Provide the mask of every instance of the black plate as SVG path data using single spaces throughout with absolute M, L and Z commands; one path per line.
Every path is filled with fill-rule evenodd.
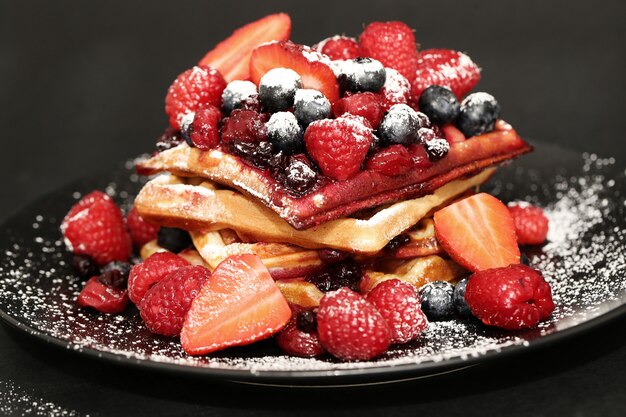
M 524 200 L 543 206 L 550 219 L 550 232 L 547 243 L 541 247 L 525 250 L 532 265 L 541 270 L 552 285 L 556 309 L 551 319 L 533 330 L 520 332 L 503 332 L 466 319 L 434 322 L 417 342 L 392 349 L 376 361 L 344 363 L 328 359 L 306 359 L 283 356 L 270 340 L 204 357 L 190 357 L 183 352 L 177 340 L 156 336 L 145 330 L 136 311 L 132 307 L 124 315 L 110 316 L 76 308 L 74 301 L 82 283 L 72 275 L 67 252 L 58 229 L 60 221 L 73 203 L 82 195 L 96 188 L 105 190 L 127 208 L 145 179 L 132 174 L 132 162 L 109 175 L 78 181 L 31 204 L 0 227 L 0 234 L 5 237 L 0 245 L 0 317 L 9 324 L 37 338 L 81 354 L 112 361 L 116 363 L 189 375 L 254 383 L 290 385 L 337 385 L 377 383 L 430 376 L 518 353 L 578 334 L 626 312 L 626 241 L 625 171 L 612 158 L 604 159 L 588 154 L 580 154 L 542 142 L 533 142 L 537 151 L 502 167 L 496 176 L 484 189 L 505 201 Z

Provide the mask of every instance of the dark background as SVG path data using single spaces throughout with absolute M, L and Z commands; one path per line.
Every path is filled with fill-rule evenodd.
M 522 136 L 555 143 L 580 152 L 616 157 L 617 164 L 626 165 L 626 144 L 623 132 L 626 54 L 626 4 L 622 1 L 527 1 L 521 2 L 483 1 L 270 1 L 0 1 L 0 174 L 5 186 L 0 199 L 0 222 L 35 198 L 75 179 L 114 169 L 122 161 L 153 149 L 154 140 L 166 125 L 163 102 L 169 84 L 235 28 L 271 12 L 286 11 L 293 19 L 292 40 L 310 45 L 335 33 L 356 36 L 369 21 L 403 20 L 415 29 L 416 38 L 423 48 L 442 47 L 466 51 L 484 70 L 478 89 L 492 93 L 501 103 L 504 118 L 515 126 Z M 384 387 L 326 392 L 274 390 L 177 379 L 114 367 L 53 350 L 0 325 L 0 413 L 28 414 L 29 402 L 2 408 L 2 390 L 13 384 L 15 393 L 49 401 L 82 415 L 320 415 L 473 415 L 533 415 L 626 416 L 626 347 L 623 318 L 579 338 L 500 364 L 484 366 L 447 377 Z M 224 398 L 236 392 L 234 401 Z

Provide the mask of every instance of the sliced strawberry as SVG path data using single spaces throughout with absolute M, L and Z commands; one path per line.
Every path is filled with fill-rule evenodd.
M 193 302 L 186 316 L 181 335 L 181 344 L 186 353 L 193 355 L 201 355 L 233 346 L 245 345 L 268 337 L 280 331 L 288 322 L 291 316 L 291 309 L 266 267 L 257 255 L 246 254 L 228 257 L 218 265 Z
M 314 89 L 322 92 L 331 103 L 337 100 L 340 96 L 338 83 L 334 73 L 328 64 L 330 60 L 312 48 L 289 41 L 281 41 L 262 45 L 253 50 L 250 62 L 250 79 L 258 85 L 262 76 L 272 68 L 288 68 L 293 70 L 301 76 L 303 88 Z
M 435 230 L 437 239 L 449 255 L 462 266 L 471 271 L 479 271 L 491 268 L 502 267 L 520 263 L 520 251 L 517 243 L 513 219 L 506 205 L 495 197 L 486 193 L 479 193 L 454 203 L 438 211 L 434 215 Z
M 246 81 L 249 77 L 249 64 L 252 50 L 261 44 L 272 41 L 288 40 L 291 33 L 291 17 L 285 13 L 269 14 L 263 18 L 247 24 L 236 30 L 227 38 L 219 43 L 199 61 L 199 65 L 207 65 L 219 70 L 227 82 L 238 79 Z

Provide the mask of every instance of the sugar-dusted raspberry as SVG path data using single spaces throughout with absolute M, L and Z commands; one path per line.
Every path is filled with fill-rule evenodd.
M 316 327 L 317 326 L 316 313 L 311 309 L 303 309 L 302 307 L 292 304 L 291 307 L 293 313 L 292 317 L 285 327 L 276 335 L 276 341 L 281 350 L 290 355 L 302 357 L 312 357 L 321 355 L 326 352 L 319 339 Z M 303 321 L 307 325 L 302 325 Z
M 193 119 L 190 124 L 187 133 L 194 146 L 201 150 L 208 150 L 217 146 L 220 141 L 220 122 L 222 118 L 222 113 L 218 108 L 212 105 L 208 105 L 208 106 L 195 111 Z
M 548 318 L 555 307 L 550 287 L 540 272 L 528 266 L 520 264 L 483 270 L 471 275 L 467 284 L 465 294 L 465 299 L 473 314 L 485 324 L 511 330 L 535 327 L 540 321 Z
M 368 360 L 377 357 L 386 352 L 391 343 L 392 332 L 386 320 L 376 308 L 358 293 L 344 286 L 338 290 L 326 293 L 320 301 L 317 317 L 319 338 L 322 344 L 331 355 L 343 360 Z
M 337 117 L 347 113 L 365 118 L 373 129 L 377 129 L 384 115 L 383 98 L 380 94 L 369 92 L 363 92 L 344 97 L 335 102 L 332 107 L 334 116 Z
M 391 21 L 389 22 L 373 22 L 367 25 L 361 34 L 359 40 L 362 56 L 371 57 L 379 61 L 386 67 L 392 68 L 398 71 L 406 78 L 410 80 L 414 79 L 418 57 L 418 50 L 413 31 L 407 24 L 399 21 Z
M 420 299 L 418 291 L 413 285 L 398 279 L 390 279 L 382 282 L 372 289 L 366 296 L 366 300 L 373 304 L 385 319 L 392 331 L 392 343 L 402 344 L 415 339 L 425 330 L 428 325 L 428 321 L 425 315 L 420 308 Z
M 369 150 L 372 140 L 372 129 L 368 126 L 369 122 L 364 118 L 348 114 L 334 119 L 326 119 L 315 121 L 308 126 L 304 138 L 307 150 L 312 159 L 317 163 L 324 174 L 329 177 L 336 180 L 345 180 L 359 172 L 362 164 Z
M 126 221 L 130 235 L 134 244 L 138 248 L 140 248 L 147 243 L 157 238 L 157 234 L 159 229 L 158 225 L 148 222 L 140 216 L 136 208 L 133 205 L 126 216 Z
M 103 313 L 112 314 L 120 313 L 126 309 L 129 301 L 127 290 L 105 285 L 98 281 L 98 277 L 94 276 L 88 280 L 79 294 L 77 301 L 78 306 L 83 307 L 89 307 Z
M 140 303 L 140 314 L 146 326 L 151 332 L 167 336 L 178 336 L 181 331 L 186 314 L 198 293 L 211 274 L 207 267 L 188 265 L 172 271 L 148 290 Z
M 169 88 L 165 100 L 165 111 L 169 118 L 170 125 L 176 129 L 180 129 L 180 123 L 183 116 L 188 113 L 193 112 L 208 105 L 212 105 L 221 108 L 222 94 L 227 84 L 222 75 L 214 68 L 207 66 L 195 66 L 180 74 Z
M 386 112 L 390 107 L 396 104 L 406 104 L 409 102 L 411 91 L 411 85 L 408 79 L 401 74 L 396 70 L 392 68 L 385 68 L 386 74 L 386 79 L 384 84 L 379 93 L 383 98 L 383 107 Z
M 411 154 L 405 146 L 398 144 L 385 148 L 378 152 L 366 161 L 365 168 L 388 176 L 393 176 L 402 175 L 409 171 L 413 166 L 413 158 Z
M 171 272 L 179 268 L 189 265 L 187 261 L 181 257 L 171 252 L 158 252 L 149 256 L 142 262 L 133 266 L 129 275 L 128 282 L 129 298 L 139 307 L 142 299 L 151 286 L 158 282 Z
M 69 250 L 78 255 L 89 255 L 98 265 L 104 265 L 113 261 L 127 261 L 130 257 L 132 249 L 132 242 L 126 226 L 122 212 L 115 202 L 107 195 L 96 189 L 84 197 L 72 207 L 63 220 L 60 227 Z
M 267 114 L 257 112 L 253 110 L 237 109 L 232 111 L 229 117 L 224 119 L 221 133 L 223 142 L 227 144 L 234 141 L 250 143 L 257 143 L 267 139 L 267 131 L 265 124 L 268 119 Z
M 346 60 L 355 58 L 360 55 L 360 46 L 355 38 L 339 35 L 334 36 L 323 40 L 313 47 L 326 56 L 327 56 L 332 60 Z
M 541 208 L 537 206 L 524 202 L 514 203 L 508 205 L 508 209 L 512 216 L 514 221 L 518 244 L 523 245 L 540 245 L 546 241 L 549 228 L 549 221 Z

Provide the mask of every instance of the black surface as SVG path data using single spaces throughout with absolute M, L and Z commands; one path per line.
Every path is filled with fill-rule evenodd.
M 605 156 L 612 156 L 624 167 L 626 148 L 622 132 L 625 84 L 623 74 L 626 6 L 620 1 L 588 2 L 479 2 L 475 1 L 387 2 L 231 2 L 87 2 L 75 1 L 0 1 L 0 120 L 2 127 L 0 170 L 5 186 L 0 203 L 0 220 L 35 198 L 74 179 L 114 167 L 122 160 L 152 148 L 153 140 L 165 125 L 162 101 L 169 83 L 235 27 L 273 11 L 289 11 L 293 20 L 293 39 L 307 44 L 336 33 L 357 34 L 364 23 L 375 20 L 401 19 L 413 26 L 423 47 L 448 47 L 467 51 L 484 69 L 479 89 L 493 93 L 502 105 L 504 117 L 524 136 L 534 137 Z M 13 394 L 51 402 L 82 415 L 320 415 L 543 415 L 626 416 L 626 368 L 625 319 L 621 319 L 586 335 L 527 355 L 519 359 L 470 369 L 440 378 L 384 387 L 324 391 L 276 390 L 165 377 L 80 358 L 33 341 L 7 327 L 0 326 L 0 391 L 0 399 Z M 36 416 L 32 401 L 10 401 L 0 405 L 0 413 Z

